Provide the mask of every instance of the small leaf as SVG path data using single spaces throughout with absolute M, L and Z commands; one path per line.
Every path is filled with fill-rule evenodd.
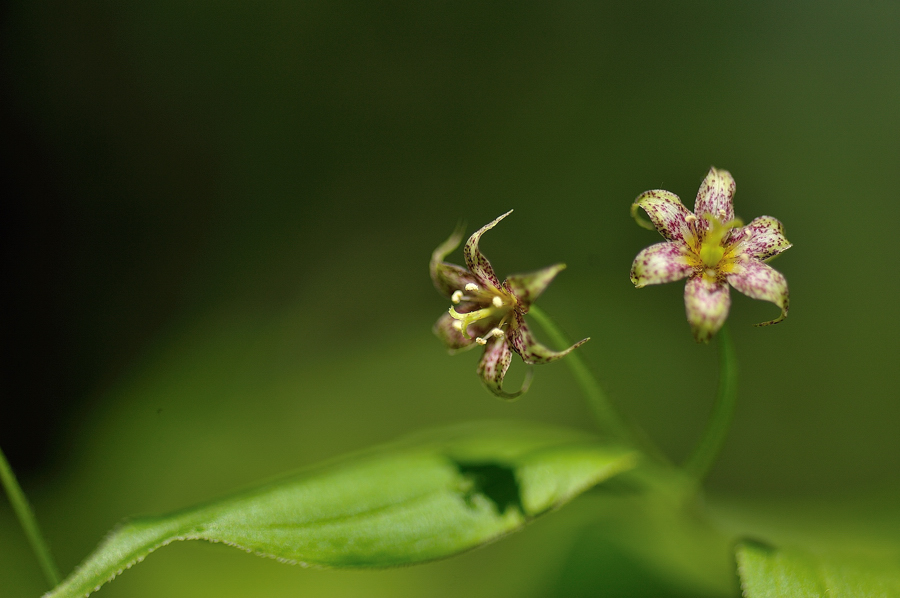
M 534 517 L 563 504 L 586 489 L 633 466 L 637 457 L 632 451 L 604 445 L 581 432 L 531 424 L 489 423 L 461 426 L 428 432 L 410 439 L 309 470 L 221 500 L 160 517 L 143 517 L 124 523 L 64 582 L 47 594 L 46 598 L 80 597 L 88 595 L 157 548 L 174 541 L 196 539 L 220 542 L 288 562 L 339 567 L 382 567 L 416 563 L 446 557 L 483 544 L 518 529 Z
M 886 560 L 869 557 L 828 555 L 824 557 L 793 548 L 777 548 L 755 541 L 745 541 L 738 545 L 736 553 L 740 578 L 744 596 L 750 598 L 789 597 L 794 598 L 850 598 L 864 596 L 868 598 L 900 596 L 900 568 L 894 560 Z

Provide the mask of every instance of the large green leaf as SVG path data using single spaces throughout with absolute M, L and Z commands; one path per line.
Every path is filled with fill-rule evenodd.
M 45 596 L 55 598 L 85 596 L 158 548 L 176 540 L 198 539 L 221 542 L 285 561 L 336 567 L 380 567 L 416 563 L 449 556 L 485 543 L 520 528 L 531 519 L 562 504 L 589 487 L 633 466 L 637 456 L 630 450 L 606 445 L 581 432 L 532 424 L 481 423 L 433 431 L 388 446 L 333 462 L 217 501 L 164 516 L 138 518 L 121 525 L 66 581 Z
M 873 558 L 873 555 L 829 555 L 824 557 L 796 548 L 775 548 L 758 542 L 744 541 L 737 548 L 738 569 L 744 594 L 748 598 L 772 598 L 777 597 L 800 598 L 852 598 L 864 596 L 868 598 L 891 597 L 900 596 L 900 564 L 894 559 Z

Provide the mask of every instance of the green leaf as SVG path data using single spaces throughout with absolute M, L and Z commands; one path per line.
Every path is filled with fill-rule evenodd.
M 748 598 L 790 597 L 803 598 L 850 598 L 864 596 L 868 598 L 900 596 L 900 567 L 895 559 L 876 558 L 872 555 L 834 555 L 820 556 L 795 548 L 776 548 L 756 541 L 744 541 L 738 545 L 736 553 L 739 573 L 744 594 Z
M 382 567 L 416 563 L 445 557 L 476 547 L 520 528 L 531 519 L 562 504 L 593 485 L 633 467 L 637 457 L 631 450 L 605 445 L 581 432 L 532 424 L 482 423 L 431 431 L 397 443 L 317 467 L 217 501 L 164 516 L 139 518 L 124 523 L 67 579 L 45 597 L 84 597 L 154 550 L 174 541 L 197 539 L 220 542 L 288 562 L 337 567 Z

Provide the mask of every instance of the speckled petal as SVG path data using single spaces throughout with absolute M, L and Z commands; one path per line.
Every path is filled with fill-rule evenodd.
M 444 257 L 456 249 L 462 240 L 464 228 L 460 223 L 449 238 L 433 251 L 430 263 L 430 272 L 433 283 L 437 290 L 447 297 L 451 296 L 454 291 L 464 289 L 466 284 L 473 283 L 477 284 L 478 280 L 474 275 L 463 268 L 443 261 Z
M 481 335 L 485 332 L 482 328 L 478 327 L 478 323 L 471 324 L 469 329 L 472 334 L 471 338 L 466 338 L 455 324 L 458 321 L 448 313 L 444 313 L 435 324 L 433 328 L 434 333 L 447 347 L 450 352 L 453 353 L 463 350 L 470 349 L 476 345 L 475 337 Z
M 471 235 L 464 248 L 464 255 L 466 263 L 470 271 L 483 281 L 492 285 L 495 289 L 500 289 L 500 282 L 494 273 L 491 265 L 478 248 L 478 244 L 481 237 L 484 233 L 492 228 L 504 218 L 510 214 L 512 210 L 500 216 Z
M 532 273 L 515 275 L 510 275 L 503 283 L 504 287 L 515 296 L 525 308 L 535 301 L 559 272 L 565 269 L 565 264 L 557 264 Z
M 509 393 L 502 389 L 503 380 L 513 357 L 505 336 L 491 337 L 486 346 L 484 354 L 478 365 L 477 372 L 484 384 L 492 393 L 501 398 L 508 400 L 517 398 L 526 392 L 531 382 L 533 372 L 529 371 L 522 386 L 517 392 Z
M 755 259 L 745 259 L 736 263 L 727 278 L 728 282 L 738 291 L 750 297 L 771 302 L 781 308 L 782 314 L 776 319 L 758 324 L 758 327 L 777 323 L 781 321 L 788 315 L 789 301 L 788 285 L 784 276 L 773 268 Z
M 687 319 L 690 325 L 694 337 L 697 342 L 708 342 L 723 325 L 727 317 L 730 306 L 730 298 L 728 285 L 723 282 L 709 280 L 705 275 L 697 275 L 688 279 L 685 290 L 685 302 Z
M 653 284 L 661 284 L 675 281 L 685 278 L 694 271 L 687 258 L 687 249 L 684 244 L 676 242 L 664 242 L 646 248 L 639 253 L 633 263 L 631 271 L 631 281 L 638 288 Z
M 740 245 L 737 251 L 739 255 L 764 261 L 775 257 L 793 245 L 784 237 L 784 228 L 781 222 L 770 216 L 761 216 L 750 222 L 747 226 L 734 231 L 735 235 L 740 238 Z
M 693 228 L 689 223 L 694 217 L 691 213 L 681 202 L 678 196 L 668 191 L 662 190 L 653 190 L 642 193 L 631 206 L 631 216 L 642 226 L 652 230 L 653 226 L 667 241 L 679 241 L 690 242 L 694 235 Z M 639 207 L 645 211 L 652 222 L 652 226 L 641 218 L 638 212 Z
M 735 182 L 732 176 L 728 171 L 712 168 L 708 173 L 699 190 L 695 203 L 694 213 L 699 217 L 703 217 L 707 214 L 711 214 L 724 223 L 734 220 L 733 198 L 735 190 Z
M 554 351 L 537 342 L 531 333 L 522 315 L 516 311 L 515 315 L 516 325 L 511 327 L 507 333 L 507 337 L 514 351 L 520 355 L 526 364 L 544 364 L 561 358 L 588 341 L 590 338 L 585 338 L 563 351 Z

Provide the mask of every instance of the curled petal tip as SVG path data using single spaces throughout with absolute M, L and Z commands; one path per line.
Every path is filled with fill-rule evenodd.
M 496 388 L 491 385 L 487 386 L 488 390 L 497 397 L 505 401 L 510 402 L 514 401 L 518 399 L 527 392 L 530 387 L 534 375 L 533 367 L 529 367 L 526 373 L 526 375 L 519 390 L 512 392 L 508 392 L 500 388 Z
M 492 228 L 501 221 L 511 214 L 513 211 L 512 209 L 499 216 L 489 223 L 483 227 L 479 232 L 483 233 Z
M 654 225 L 649 221 L 643 218 L 638 211 L 639 207 L 640 207 L 639 203 L 644 194 L 642 194 L 632 205 L 630 210 L 632 218 L 636 221 L 637 224 L 643 228 L 650 230 L 655 230 Z
M 433 251 L 432 258 L 432 263 L 438 262 L 442 261 L 445 257 L 459 246 L 464 236 L 465 230 L 465 224 L 463 221 L 459 221 L 450 236 L 440 245 Z
M 788 307 L 787 300 L 785 300 L 785 304 L 782 309 L 782 313 L 778 318 L 768 321 L 753 325 L 757 327 L 762 327 L 777 324 L 783 321 L 787 317 L 788 313 Z

